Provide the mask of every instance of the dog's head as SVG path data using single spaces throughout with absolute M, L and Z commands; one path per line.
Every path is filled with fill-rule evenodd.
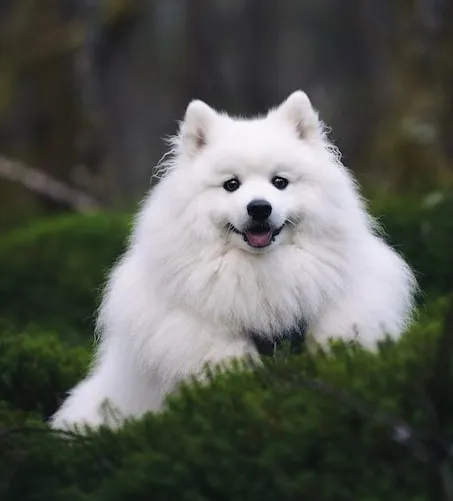
M 175 152 L 172 172 L 174 196 L 183 201 L 184 213 L 179 216 L 191 221 L 186 224 L 216 239 L 223 238 L 226 242 L 251 252 L 268 252 L 281 243 L 291 243 L 299 232 L 318 234 L 335 231 L 355 214 L 358 202 L 350 176 L 340 164 L 333 149 L 326 139 L 322 125 L 306 94 L 298 90 L 278 107 L 269 111 L 266 116 L 250 119 L 234 118 L 216 111 L 201 101 L 192 101 L 188 106 L 179 134 L 174 142 Z

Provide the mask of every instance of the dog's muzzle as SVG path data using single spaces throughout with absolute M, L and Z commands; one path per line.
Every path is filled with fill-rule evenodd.
M 276 236 L 282 231 L 284 225 L 273 230 L 269 223 L 265 222 L 261 223 L 257 222 L 252 222 L 243 232 L 239 231 L 234 225 L 230 224 L 228 225 L 228 229 L 242 236 L 245 242 L 247 242 L 251 247 L 258 248 L 264 248 L 270 245 L 274 241 Z

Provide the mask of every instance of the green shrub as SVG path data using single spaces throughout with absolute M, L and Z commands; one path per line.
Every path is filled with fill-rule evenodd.
M 8 319 L 19 328 L 34 324 L 44 329 L 56 330 L 69 340 L 73 332 L 92 335 L 94 315 L 100 290 L 104 282 L 107 271 L 124 247 L 128 230 L 128 223 L 126 217 L 104 214 L 76 215 L 37 223 L 33 226 L 10 233 L 0 243 L 0 318 Z
M 237 370 L 211 376 L 209 385 L 185 384 L 168 402 L 168 410 L 128 424 L 118 431 L 101 430 L 82 439 L 62 440 L 31 419 L 28 433 L 0 433 L 0 498 L 5 501 L 31 500 L 112 501 L 234 500 L 263 501 L 312 499 L 326 501 L 424 501 L 429 499 L 428 467 L 406 447 L 392 439 L 393 429 L 382 416 L 373 413 L 375 407 L 405 420 L 412 426 L 427 428 L 426 391 L 435 363 L 435 349 L 441 321 L 429 312 L 422 314 L 422 321 L 398 342 L 384 341 L 376 355 L 353 345 L 334 344 L 331 351 L 267 360 L 264 367 L 251 371 Z M 342 395 L 343 390 L 369 405 L 365 411 Z M 451 423 L 446 435 L 451 438 L 453 430 L 453 405 L 449 405 L 446 422 Z M 11 392 L 7 402 L 24 407 Z M 51 351 L 65 357 L 64 349 L 54 345 Z M 335 390 L 326 394 L 319 381 Z M 19 340 L 27 347 L 31 341 Z M 445 381 L 445 386 L 450 387 L 453 381 Z M 27 377 L 32 380 L 36 377 L 30 372 Z
M 447 293 L 453 290 L 453 193 L 437 193 L 425 199 L 401 198 L 389 198 L 377 200 L 372 204 L 373 213 L 378 217 L 387 232 L 389 241 L 403 254 L 416 271 L 418 280 L 422 290 L 427 294 L 435 295 Z
M 2 330 L 0 338 L 0 399 L 16 410 L 28 412 L 34 412 L 45 418 L 51 414 L 61 402 L 66 391 L 86 372 L 89 361 L 89 355 L 88 350 L 80 347 L 69 347 L 61 344 L 57 336 L 49 333 L 31 329 L 26 332 L 20 333 Z

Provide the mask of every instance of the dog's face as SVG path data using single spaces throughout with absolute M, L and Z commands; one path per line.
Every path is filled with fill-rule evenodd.
M 293 224 L 288 208 L 285 208 L 285 198 L 273 191 L 277 190 L 282 191 L 288 188 L 290 181 L 285 173 L 271 173 L 269 178 L 262 176 L 250 177 L 233 175 L 222 184 L 222 188 L 229 193 L 239 193 L 230 196 L 231 200 L 226 202 L 225 219 L 229 219 L 224 228 L 233 234 L 231 238 L 236 238 L 235 234 L 239 236 L 238 244 L 243 245 L 242 240 L 253 249 L 264 249 L 273 244 L 281 233 L 285 225 Z M 242 193 L 238 192 L 242 189 Z
M 192 102 L 188 107 L 179 138 L 179 162 L 185 165 L 177 165 L 178 191 L 187 195 L 185 217 L 192 219 L 189 225 L 216 239 L 222 238 L 226 242 L 247 251 L 257 253 L 269 252 L 280 244 L 291 243 L 301 228 L 307 232 L 335 231 L 334 225 L 342 226 L 338 220 L 348 202 L 350 191 L 347 186 L 349 179 L 334 161 L 326 146 L 318 118 L 306 95 L 300 91 L 293 94 L 279 107 L 270 111 L 266 117 L 249 120 L 232 118 L 218 113 L 200 101 Z
M 202 204 L 210 208 L 209 215 L 212 223 L 222 234 L 226 240 L 236 246 L 248 251 L 258 253 L 271 251 L 277 245 L 287 240 L 292 230 L 298 223 L 300 216 L 298 198 L 300 191 L 300 177 L 295 169 L 289 163 L 277 162 L 269 154 L 259 155 L 256 149 L 249 146 L 248 152 L 240 148 L 236 152 L 230 151 L 227 157 L 218 156 L 218 150 L 210 162 L 211 167 L 204 192 L 201 196 Z M 216 157 L 224 160 L 215 160 Z

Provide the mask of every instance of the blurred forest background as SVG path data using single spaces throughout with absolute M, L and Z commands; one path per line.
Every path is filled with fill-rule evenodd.
M 453 0 L 0 0 L 0 500 L 5 501 L 148 501 L 214 501 L 233 500 L 264 501 L 309 499 L 327 501 L 453 501 L 453 134 Z M 206 387 L 190 385 L 169 400 L 169 410 L 160 415 L 150 415 L 116 432 L 105 430 L 70 443 L 49 431 L 46 422 L 87 369 L 92 353 L 94 318 L 106 272 L 125 247 L 132 213 L 151 182 L 153 169 L 165 150 L 164 136 L 174 133 L 190 99 L 201 98 L 217 109 L 244 115 L 263 113 L 299 88 L 305 90 L 329 127 L 346 165 L 356 173 L 369 199 L 371 212 L 383 222 L 388 239 L 415 269 L 421 289 L 415 323 L 398 341 L 383 341 L 376 353 L 338 342 L 329 353 L 270 356 L 259 370 L 216 375 Z
M 231 0 L 3 0 L 0 5 L 0 209 L 2 230 L 23 222 L 31 216 L 69 210 L 114 209 L 132 206 L 148 187 L 153 167 L 164 152 L 163 137 L 174 132 L 190 98 L 201 98 L 216 107 L 233 113 L 257 114 L 282 101 L 293 89 L 306 89 L 324 121 L 332 128 L 332 136 L 343 153 L 345 163 L 355 171 L 368 190 L 400 193 L 408 191 L 423 192 L 450 184 L 453 176 L 453 4 L 447 0 L 319 0 L 315 1 Z

